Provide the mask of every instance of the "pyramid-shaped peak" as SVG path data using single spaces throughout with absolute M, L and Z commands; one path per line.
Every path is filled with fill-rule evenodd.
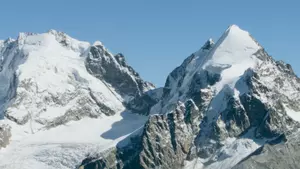
M 230 25 L 228 28 L 228 30 L 231 30 L 234 29 L 232 30 L 236 29 L 240 29 L 240 27 L 238 25 L 234 24 Z
M 241 47 L 246 45 L 246 46 L 250 45 L 251 47 L 255 46 L 259 46 L 255 40 L 253 38 L 248 31 L 242 29 L 238 26 L 234 24 L 229 26 L 218 41 L 217 43 L 220 45 L 225 43 L 229 43 L 230 46 L 234 48 L 234 47 L 239 46 Z
M 241 29 L 236 25 L 231 25 L 224 33 L 214 46 L 213 51 L 209 54 L 204 63 L 203 68 L 212 72 L 220 73 L 222 71 L 226 69 L 223 73 L 227 77 L 238 77 L 243 74 L 246 69 L 249 68 L 255 67 L 257 61 L 256 57 L 251 56 L 255 53 L 261 48 L 248 32 Z M 230 71 L 229 68 L 233 68 Z
M 249 36 L 249 32 L 240 28 L 238 25 L 232 24 L 234 25 L 230 25 L 225 32 L 225 34 L 228 34 L 226 35 L 231 34 L 237 35 L 241 36 L 239 35 L 244 35 Z

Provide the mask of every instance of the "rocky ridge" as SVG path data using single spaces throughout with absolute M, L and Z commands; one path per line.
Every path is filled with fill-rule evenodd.
M 300 100 L 300 81 L 290 66 L 282 61 L 275 61 L 251 35 L 237 26 L 232 24 L 215 43 L 211 38 L 197 51 L 191 55 L 169 74 L 164 87 L 155 89 L 151 83 L 145 82 L 133 68 L 127 64 L 122 54 L 113 55 L 99 41 L 92 44 L 76 40 L 64 33 L 53 30 L 43 34 L 21 33 L 17 39 L 8 39 L 0 42 L 0 148 L 6 147 L 4 151 L 0 151 L 0 159 L 7 159 L 0 163 L 0 168 L 60 168 L 65 169 L 74 167 L 82 169 L 125 169 L 158 168 L 163 169 L 176 168 L 202 168 L 209 169 L 265 167 L 268 160 L 279 161 L 285 156 L 289 158 L 270 167 L 277 168 L 288 165 L 295 168 L 297 156 L 297 131 L 299 127 Z M 18 164 L 11 161 L 18 157 Z M 53 136 L 59 136 L 53 140 Z
M 299 112 L 300 85 L 299 80 L 289 65 L 281 61 L 275 61 L 248 33 L 233 25 L 227 29 L 220 39 L 215 44 L 210 38 L 203 47 L 188 58 L 168 76 L 162 95 L 156 104 L 152 106 L 148 114 L 152 114 L 144 127 L 144 131 L 138 139 L 140 143 L 118 148 L 107 156 L 110 157 L 118 157 L 122 154 L 130 159 L 122 159 L 108 161 L 105 155 L 98 160 L 84 161 L 81 166 L 83 169 L 106 168 L 183 168 L 188 161 L 200 161 L 202 168 L 231 168 L 258 148 L 273 140 L 284 143 L 286 137 L 298 129 L 300 119 L 295 118 L 295 113 Z M 188 105 L 193 105 L 192 114 Z M 125 151 L 133 147 L 136 151 Z

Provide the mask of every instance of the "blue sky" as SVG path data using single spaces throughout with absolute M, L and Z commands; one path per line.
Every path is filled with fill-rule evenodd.
M 21 0 L 9 1 L 1 1 L 0 40 L 9 37 L 17 38 L 18 32 L 44 32 L 50 29 L 63 31 L 75 38 L 91 42 L 99 40 L 114 53 L 120 52 L 124 54 L 128 62 L 132 66 L 147 80 L 152 82 L 158 86 L 163 86 L 167 75 L 187 57 L 192 53 L 200 48 L 207 39 L 211 37 L 216 41 L 226 28 L 231 24 L 236 24 L 248 31 L 259 41 L 274 58 L 286 61 L 292 65 L 296 73 L 300 73 L 299 63 L 300 35 L 300 4 L 299 0 L 289 1 L 264 1 L 258 0 L 246 1 L 230 0 L 226 1 L 192 0 L 188 1 L 176 0 L 74 0 L 51 0 L 46 1 L 38 0 Z

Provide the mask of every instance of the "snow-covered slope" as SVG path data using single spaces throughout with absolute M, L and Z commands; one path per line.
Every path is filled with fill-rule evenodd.
M 168 77 L 165 88 L 169 90 L 167 101 L 167 105 L 178 100 L 185 100 L 190 86 L 197 80 L 200 81 L 200 89 L 208 86 L 212 86 L 217 94 L 219 92 L 226 86 L 233 88 L 235 84 L 240 77 L 249 68 L 257 66 L 260 60 L 256 57 L 254 55 L 261 47 L 253 40 L 249 33 L 241 29 L 235 25 L 231 25 L 223 34 L 215 45 L 210 38 L 208 41 L 200 50 L 194 53 L 188 58 L 185 61 L 182 65 L 174 70 Z M 206 84 L 200 80 L 203 80 L 205 74 L 211 77 L 211 83 L 217 83 L 215 84 Z
M 92 44 L 76 40 L 65 34 L 54 30 L 42 34 L 22 33 L 16 40 L 10 39 L 0 42 L 0 116 L 0 168 L 8 169 L 21 168 L 59 168 L 63 169 L 76 168 L 84 169 L 113 168 L 135 169 L 146 168 L 214 168 L 230 169 L 266 143 L 276 144 L 286 141 L 287 136 L 299 129 L 300 97 L 300 81 L 293 71 L 290 65 L 280 61 L 276 61 L 268 55 L 262 46 L 257 43 L 247 31 L 241 30 L 237 25 L 231 25 L 216 43 L 210 38 L 200 50 L 196 51 L 169 75 L 163 88 L 154 89 L 153 85 L 142 80 L 136 71 L 127 64 L 122 54 L 112 55 L 99 41 Z
M 117 168 L 121 166 L 125 168 L 176 168 L 189 167 L 230 169 L 261 146 L 271 141 L 283 142 L 285 137 L 299 128 L 298 117 L 300 110 L 300 80 L 294 73 L 291 66 L 280 61 L 276 61 L 267 54 L 262 46 L 257 43 L 247 31 L 241 30 L 237 25 L 231 25 L 215 44 L 210 38 L 202 48 L 189 57 L 168 76 L 161 98 L 149 110 L 150 117 L 143 131 L 142 135 L 125 148 L 118 148 L 107 155 L 103 155 L 100 159 L 94 158 L 83 161 L 82 168 L 87 169 L 94 169 L 97 165 L 101 168 Z
M 61 32 L 50 30 L 49 32 L 40 34 L 26 33 L 20 33 L 16 40 L 10 39 L 0 42 L 0 130 L 0 168 L 12 169 L 17 168 L 73 168 L 89 153 L 106 149 L 114 145 L 131 133 L 142 127 L 145 122 L 145 117 L 130 113 L 125 106 L 133 97 L 154 88 L 152 84 L 143 81 L 139 76 L 126 62 L 122 54 L 112 55 L 100 42 L 96 42 L 92 45 L 87 42 L 78 41 Z M 6 145 L 7 139 L 11 140 L 6 148 L 1 148 Z M 119 73 L 114 76 L 106 75 L 109 73 Z

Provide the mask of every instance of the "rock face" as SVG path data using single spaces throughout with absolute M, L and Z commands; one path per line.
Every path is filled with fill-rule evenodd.
M 298 135 L 294 138 L 290 138 L 288 142 L 274 145 L 267 144 L 263 146 L 257 150 L 248 157 L 241 161 L 240 163 L 233 167 L 233 169 L 254 169 L 258 168 L 263 169 L 275 169 L 286 168 L 295 169 L 299 168 L 299 161 L 297 160 L 300 160 L 299 154 L 300 148 Z
M 141 96 L 145 92 L 149 90 L 154 88 L 154 86 L 148 82 L 144 82 L 140 77 L 138 73 L 130 66 L 126 64 L 125 58 L 122 54 L 118 54 L 114 56 L 107 51 L 102 44 L 97 44 L 90 47 L 90 52 L 86 60 L 86 66 L 88 71 L 100 80 L 104 81 L 110 85 L 123 96 L 130 97 Z
M 269 141 L 275 139 L 281 141 L 299 128 L 298 117 L 300 113 L 300 81 L 293 71 L 291 66 L 281 61 L 276 61 L 268 55 L 262 47 L 245 31 L 232 24 L 215 44 L 210 38 L 200 50 L 194 53 L 188 58 L 168 76 L 161 97 L 155 102 L 150 99 L 135 99 L 138 100 L 146 100 L 146 104 L 141 101 L 136 110 L 149 110 L 150 117 L 144 128 L 144 132 L 136 139 L 140 141 L 127 145 L 134 151 L 124 152 L 124 148 L 119 147 L 107 155 L 101 156 L 99 160 L 94 159 L 81 165 L 85 169 L 92 169 L 95 164 L 101 164 L 102 168 L 184 168 L 188 162 L 200 161 L 201 165 L 207 168 L 232 168 L 244 158 Z M 130 158 L 120 159 L 121 154 Z M 111 160 L 113 155 L 115 161 Z
M 150 90 L 146 92 L 145 92 L 141 95 L 136 96 L 128 102 L 127 101 L 126 107 L 133 112 L 139 114 L 145 115 L 149 115 L 150 111 L 152 107 L 153 106 L 159 102 L 161 97 L 162 97 L 163 92 L 163 88 L 158 88 L 156 89 Z
M 11 136 L 11 128 L 7 125 L 0 125 L 0 150 L 2 147 L 6 147 L 9 143 L 9 140 Z
M 202 115 L 192 100 L 188 100 L 186 104 L 178 103 L 177 107 L 172 113 L 161 115 L 154 115 L 150 117 L 144 128 L 142 134 L 131 141 L 132 143 L 124 147 L 119 147 L 111 151 L 110 153 L 103 155 L 105 158 L 95 162 L 94 158 L 84 160 L 80 167 L 85 169 L 102 168 L 108 169 L 109 168 L 124 168 L 128 169 L 151 168 L 160 168 L 164 169 L 173 168 L 177 168 L 184 165 L 184 160 L 193 153 L 194 143 L 194 134 L 198 132 L 199 128 L 195 123 L 202 119 Z

